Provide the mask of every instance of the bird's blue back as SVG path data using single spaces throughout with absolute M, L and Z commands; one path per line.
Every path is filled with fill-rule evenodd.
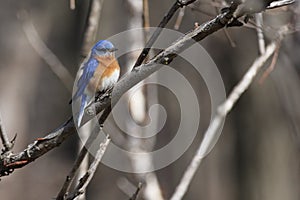
M 77 83 L 77 91 L 74 96 L 73 99 L 74 100 L 79 99 L 77 98 L 84 94 L 84 92 L 89 83 L 90 79 L 92 78 L 97 67 L 99 63 L 95 58 L 90 58 L 84 65 L 82 68 L 83 68 L 83 72 Z

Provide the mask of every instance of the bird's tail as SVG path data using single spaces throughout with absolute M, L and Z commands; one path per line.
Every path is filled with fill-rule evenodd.
M 77 122 L 77 126 L 80 127 L 81 123 L 84 113 L 85 108 L 87 104 L 87 96 L 84 94 L 83 93 L 81 100 L 80 110 L 78 115 Z

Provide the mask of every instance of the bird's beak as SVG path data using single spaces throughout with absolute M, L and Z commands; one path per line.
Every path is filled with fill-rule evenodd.
M 110 52 L 114 52 L 118 50 L 117 48 L 114 48 L 110 49 Z

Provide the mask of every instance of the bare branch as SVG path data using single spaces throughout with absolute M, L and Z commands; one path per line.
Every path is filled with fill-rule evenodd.
M 70 0 L 70 9 L 73 10 L 76 8 L 76 1 L 74 0 Z
M 177 17 L 174 27 L 175 30 L 178 30 L 179 29 L 182 22 L 183 18 L 185 14 L 185 7 L 184 7 L 182 8 L 181 8 Z
M 59 200 L 64 200 L 67 195 L 68 191 L 77 171 L 88 152 L 88 150 L 91 146 L 97 137 L 99 133 L 102 129 L 103 125 L 105 121 L 109 115 L 111 111 L 111 107 L 109 105 L 104 111 L 98 121 L 99 125 L 94 128 L 91 134 L 88 138 L 86 142 L 83 146 L 71 170 L 67 176 L 65 181 L 56 199 Z
M 156 41 L 162 30 L 167 24 L 179 8 L 182 7 L 186 6 L 196 1 L 197 0 L 190 0 L 183 2 L 185 1 L 180 0 L 176 0 L 176 2 L 175 2 L 167 13 L 162 20 L 153 34 L 145 46 L 138 58 L 133 68 L 133 69 L 137 67 L 142 64 L 145 59 L 149 53 L 149 52 L 155 41 Z
M 143 88 L 136 88 L 136 90 L 132 90 L 127 93 L 126 96 L 128 102 L 130 113 L 132 114 L 132 118 L 136 122 L 142 123 L 145 122 L 147 114 L 147 99 L 145 93 L 146 88 L 142 87 Z M 146 186 L 143 192 L 143 198 L 146 200 L 163 200 L 161 188 L 157 180 L 156 174 L 153 172 L 148 173 L 137 173 L 134 175 L 137 180 L 144 182 Z M 139 2 L 138 4 L 136 0 L 127 0 L 127 3 L 130 8 L 132 14 L 128 20 L 128 29 L 137 28 L 147 24 L 143 23 L 141 19 L 145 11 L 145 6 Z M 132 155 L 128 154 L 129 159 L 133 170 L 137 172 L 153 168 L 152 157 L 148 155 L 145 156 L 145 159 L 141 160 L 134 159 Z M 129 152 L 138 152 L 142 153 L 146 151 L 143 148 L 145 144 L 144 142 L 129 137 L 126 142 Z M 129 39 L 130 39 L 132 47 L 137 46 L 142 46 L 146 43 L 143 38 L 143 34 L 136 33 L 131 35 Z M 132 56 L 128 56 L 126 60 L 126 65 L 133 66 L 137 59 L 137 55 L 133 54 Z M 133 133 L 137 135 L 141 135 L 145 134 L 145 133 L 131 127 L 133 126 L 126 126 L 126 132 Z M 130 98 L 133 94 L 133 92 L 135 96 L 134 101 L 131 101 Z M 152 179 L 148 179 L 148 175 L 152 177 Z M 147 35 L 146 31 L 144 35 Z M 135 199 L 136 197 L 132 198 Z M 142 2 L 145 3 L 145 1 Z
M 32 162 L 54 148 L 60 145 L 65 139 L 71 135 L 76 132 L 76 130 L 73 122 L 73 118 L 70 118 L 62 127 L 55 131 L 49 134 L 45 137 L 36 139 L 33 143 L 28 145 L 28 147 L 21 152 L 17 153 L 11 153 L 8 155 L 1 155 L 0 158 L 0 176 L 5 176 L 10 174 L 15 169 L 20 168 Z
M 140 182 L 135 192 L 129 200 L 136 200 L 140 191 L 142 187 L 142 183 Z
M 213 19 L 197 27 L 192 31 L 179 39 L 175 42 L 169 47 L 157 55 L 152 59 L 148 62 L 137 67 L 130 73 L 129 73 L 118 81 L 114 88 L 112 92 L 115 102 L 111 102 L 113 106 L 119 98 L 127 91 L 136 84 L 150 75 L 154 72 L 161 68 L 161 66 L 156 64 L 163 64 L 168 65 L 177 55 L 188 47 L 196 41 L 200 41 L 217 31 L 225 27 L 233 18 L 233 13 L 237 7 L 237 4 L 233 4 L 228 11 L 222 13 Z M 99 102 L 94 103 L 96 113 L 103 109 L 103 105 L 108 105 L 110 102 L 112 96 L 108 96 L 108 97 Z M 87 119 L 82 120 L 86 121 Z
M 102 111 L 110 105 L 114 105 L 119 98 L 129 89 L 139 82 L 147 77 L 160 68 L 160 65 L 155 64 L 169 64 L 178 54 L 196 41 L 200 41 L 217 31 L 223 28 L 233 20 L 233 13 L 239 4 L 233 3 L 228 10 L 215 17 L 215 18 L 203 24 L 181 38 L 148 62 L 137 67 L 130 73 L 119 81 L 115 86 L 112 92 L 94 104 L 96 110 L 96 114 Z M 39 138 L 31 144 L 24 150 L 22 152 L 16 153 L 0 158 L 0 176 L 7 175 L 2 173 L 9 171 L 11 173 L 14 169 L 23 167 L 59 145 L 68 137 L 77 131 L 73 122 L 73 118 L 70 118 L 63 126 L 43 138 Z M 114 102 L 111 102 L 112 95 L 114 95 Z M 87 121 L 91 117 L 87 117 L 83 120 Z
M 296 0 L 277 0 L 279 1 L 275 1 L 270 4 L 267 8 L 268 9 L 272 9 L 280 7 L 285 6 L 292 4 L 296 2 Z
M 82 52 L 83 56 L 86 57 L 95 41 L 99 25 L 100 17 L 103 5 L 104 0 L 92 0 L 92 4 L 91 5 L 89 14 L 87 27 L 84 35 L 84 39 L 83 43 Z
M 64 200 L 67 195 L 67 191 L 68 191 L 77 171 L 85 157 L 86 157 L 87 153 L 87 148 L 83 147 L 76 159 L 75 163 L 74 163 L 72 168 L 71 170 L 67 176 L 65 181 L 56 199 L 59 200 Z
M 149 28 L 150 26 L 150 21 L 149 6 L 149 1 L 147 0 L 143 0 L 143 27 L 145 28 Z
M 148 41 L 148 40 L 150 36 L 149 29 L 150 31 L 150 22 L 149 5 L 149 0 L 143 0 L 143 28 L 145 29 L 144 34 L 144 42 Z M 146 58 L 145 61 L 147 60 Z
M 21 168 L 32 162 L 36 159 L 42 156 L 46 153 L 50 151 L 54 148 L 57 147 L 69 137 L 77 132 L 72 117 L 70 117 L 63 125 L 56 130 L 50 133 L 46 136 L 42 138 L 37 138 L 33 143 L 29 144 L 27 148 L 22 151 L 18 153 L 12 153 L 8 155 L 0 155 L 0 177 L 8 175 L 16 169 Z M 109 105 L 109 101 L 104 99 L 102 104 L 98 102 L 99 107 L 98 108 L 99 113 Z M 101 119 L 102 122 L 105 119 Z
M 231 46 L 231 47 L 235 48 L 233 47 L 236 47 L 236 45 L 232 38 L 231 37 L 227 29 L 223 29 L 223 31 L 225 35 Z M 216 13 L 219 14 L 219 11 L 217 7 L 215 6 L 214 6 Z M 213 0 L 212 3 L 216 4 L 216 0 Z
M 134 193 L 136 193 L 137 188 L 136 185 L 131 182 L 125 177 L 120 177 L 117 181 L 117 185 L 120 190 L 129 197 L 132 197 Z M 142 184 L 141 182 L 138 184 Z
M 105 152 L 107 147 L 109 144 L 111 140 L 108 136 L 107 136 L 104 142 L 100 143 L 99 149 L 98 149 L 94 160 L 90 166 L 90 167 L 84 176 L 80 179 L 79 183 L 76 187 L 74 191 L 67 199 L 68 200 L 72 200 L 74 199 L 85 192 L 88 185 L 93 177 L 100 162 Z
M 220 105 L 216 114 L 212 120 L 206 132 L 205 132 L 203 140 L 191 162 L 187 168 L 184 174 L 171 199 L 172 200 L 181 200 L 187 190 L 189 185 L 193 178 L 202 160 L 210 151 L 213 147 L 217 141 L 219 137 L 218 131 L 221 126 L 223 121 L 227 115 L 232 109 L 235 104 L 239 99 L 243 93 L 247 90 L 262 67 L 275 51 L 277 46 L 277 41 L 274 41 L 267 47 L 265 53 L 256 59 L 252 65 L 246 73 L 241 80 L 234 88 L 225 102 Z M 285 34 L 287 27 L 283 27 L 286 28 L 282 30 L 282 34 Z
M 67 89 L 71 92 L 72 92 L 74 80 L 73 76 L 70 73 L 67 69 L 57 57 L 47 46 L 43 41 L 36 30 L 34 26 L 30 20 L 26 11 L 23 11 L 19 16 L 22 22 L 24 32 L 30 44 L 41 58 L 47 63 L 50 68 L 55 74 L 62 82 Z
M 272 61 L 270 65 L 263 74 L 259 81 L 259 82 L 261 85 L 264 81 L 270 74 L 274 69 L 278 59 L 280 47 L 281 45 L 280 41 L 279 40 L 277 47 L 273 56 Z
M 13 146 L 11 142 L 9 141 L 8 136 L 6 130 L 2 121 L 2 117 L 0 112 L 0 135 L 2 142 L 3 146 L 2 153 L 3 154 L 10 151 Z
M 255 16 L 256 23 L 257 27 L 256 28 L 258 39 L 259 48 L 260 54 L 264 54 L 265 50 L 265 44 L 264 35 L 263 31 L 261 27 L 263 27 L 263 17 L 262 13 L 257 13 Z
M 95 42 L 98 29 L 99 29 L 100 23 L 100 18 L 104 0 L 92 0 L 89 9 L 89 14 L 88 18 L 87 25 L 85 28 L 84 37 L 82 48 L 82 53 L 83 57 L 87 57 L 92 46 Z M 75 173 L 77 169 L 78 170 L 77 177 L 81 177 L 84 173 L 85 174 L 88 168 L 89 163 L 89 156 L 85 154 L 87 153 L 85 148 L 82 149 L 81 143 L 79 140 L 79 150 L 83 149 L 81 150 L 83 151 L 79 152 L 79 156 L 76 163 L 80 166 L 74 166 L 72 170 L 74 170 L 74 174 L 71 174 L 71 176 L 68 176 L 72 182 Z M 83 128 L 88 130 L 84 137 L 88 137 L 91 127 L 89 126 L 90 127 L 85 127 Z M 82 200 L 86 199 L 85 195 L 81 195 L 78 199 L 78 200 Z M 65 187 L 66 191 L 69 189 Z M 63 188 L 61 192 L 65 191 L 64 190 Z

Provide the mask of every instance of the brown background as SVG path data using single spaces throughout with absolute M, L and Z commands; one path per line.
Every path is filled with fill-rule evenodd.
M 209 200 L 216 199 L 230 200 L 239 199 L 247 200 L 260 199 L 269 200 L 284 199 L 295 200 L 299 199 L 299 130 L 300 108 L 299 75 L 300 65 L 299 54 L 300 34 L 295 34 L 285 39 L 275 70 L 261 86 L 256 79 L 249 90 L 244 94 L 227 118 L 223 133 L 215 148 L 204 161 L 197 173 L 184 199 L 194 200 L 203 199 Z M 27 10 L 34 25 L 44 41 L 74 76 L 77 72 L 84 25 L 89 1 L 78 1 L 76 11 L 70 11 L 68 0 L 22 1 L 2 0 L 0 8 L 0 110 L 10 137 L 17 133 L 18 135 L 14 151 L 17 152 L 23 149 L 36 138 L 45 135 L 59 126 L 72 114 L 68 101 L 71 95 L 61 82 L 34 50 L 25 36 L 22 23 L 17 17 L 22 10 Z M 51 199 L 57 194 L 76 156 L 78 138 L 74 136 L 57 148 L 24 168 L 17 170 L 10 176 L 2 178 L 0 184 L 0 198 L 9 200 L 20 199 Z M 212 35 L 201 43 L 215 61 L 221 73 L 228 94 L 258 55 L 257 39 L 255 29 L 243 28 L 230 28 L 229 33 L 237 44 L 237 48 L 232 48 L 222 31 Z M 133 174 L 122 173 L 101 164 L 88 190 L 87 197 L 92 200 L 101 199 L 129 199 L 117 186 L 118 179 L 124 176 L 136 184 Z M 157 172 L 165 198 L 170 197 L 198 145 L 207 126 L 210 113 L 204 109 L 200 116 L 205 116 L 199 130 L 198 136 L 187 152 L 173 164 Z M 102 39 L 118 33 L 127 29 L 129 11 L 125 1 L 110 0 L 105 2 L 100 22 L 101 23 L 97 39 Z M 151 26 L 157 25 L 172 3 L 172 0 L 151 0 L 150 4 Z M 180 30 L 186 32 L 192 29 L 195 22 L 204 22 L 211 17 L 187 8 Z M 285 11 L 274 11 L 266 14 L 268 24 L 277 27 L 291 20 Z M 171 121 L 176 119 L 178 114 L 176 109 L 172 110 L 172 98 L 165 92 L 160 92 L 159 97 L 160 103 L 166 106 Z M 191 80 L 195 88 L 200 89 L 203 106 L 210 105 L 209 98 L 204 85 Z M 166 129 L 165 135 L 159 135 L 159 145 L 166 143 L 170 138 L 174 127 L 170 125 Z M 194 72 L 187 70 L 179 59 L 171 65 L 188 76 Z M 214 10 L 211 6 L 201 8 L 214 15 Z M 168 27 L 172 29 L 175 20 L 171 20 Z M 272 38 L 273 32 L 269 31 L 268 35 Z

